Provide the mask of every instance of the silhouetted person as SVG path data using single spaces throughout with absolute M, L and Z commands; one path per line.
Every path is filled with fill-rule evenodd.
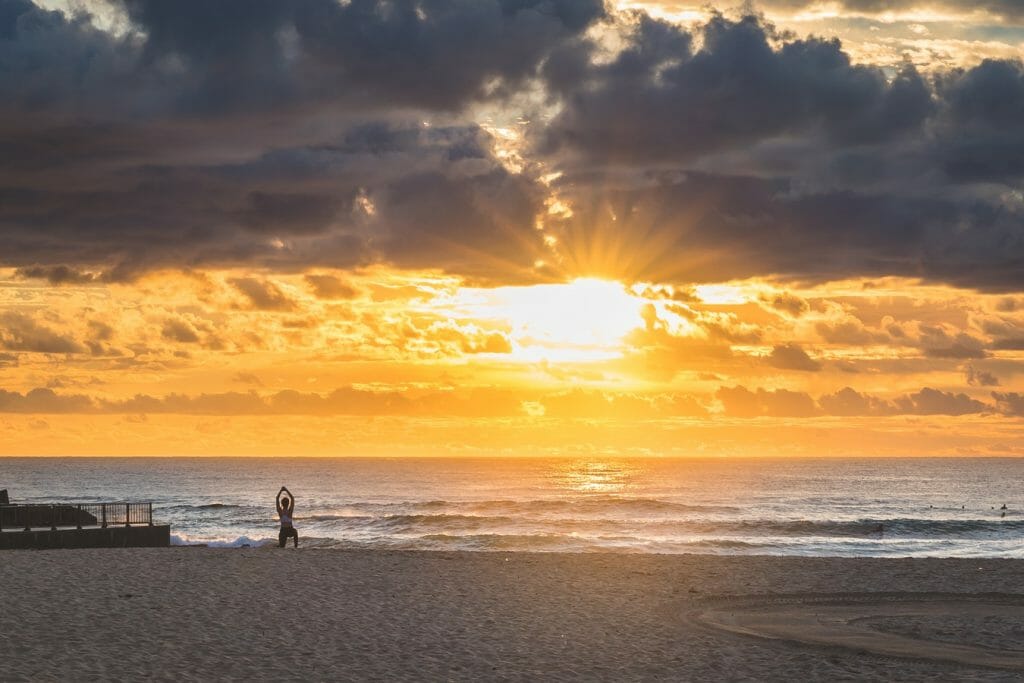
M 1007 510 L 1008 508 L 1006 504 L 1004 503 L 1000 509 L 1003 510 Z
M 294 541 L 294 547 L 298 548 L 298 534 L 293 524 L 294 500 L 294 495 L 290 493 L 286 487 L 282 486 L 277 495 L 276 502 L 277 511 L 280 519 L 279 546 L 281 548 L 285 547 L 286 541 L 290 536 Z M 288 494 L 282 498 L 282 493 Z

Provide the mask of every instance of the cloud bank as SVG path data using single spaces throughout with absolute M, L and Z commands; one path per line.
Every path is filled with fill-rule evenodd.
M 267 393 L 235 391 L 194 395 L 172 394 L 161 396 L 139 394 L 127 399 L 113 400 L 77 393 L 59 393 L 49 388 L 36 388 L 23 393 L 0 390 L 0 413 L 58 414 L 317 415 L 473 417 L 534 417 L 584 419 L 653 420 L 667 418 L 801 418 L 869 416 L 877 417 L 942 415 L 949 416 L 992 414 L 1024 418 L 1024 395 L 1014 392 L 991 392 L 992 402 L 979 401 L 966 395 L 928 387 L 889 399 L 861 393 L 849 387 L 815 398 L 803 391 L 751 389 L 741 385 L 721 387 L 711 397 L 673 392 L 650 393 L 606 392 L 579 389 L 541 393 L 527 391 L 482 387 L 463 393 L 376 391 L 349 386 L 322 393 L 287 390 Z
M 432 0 L 416 4 L 371 2 L 114 2 L 123 31 L 102 31 L 88 15 L 47 11 L 26 0 L 1 0 L 0 7 L 0 228 L 5 244 L 0 264 L 55 284 L 131 279 L 148 270 L 246 266 L 285 272 L 385 264 L 440 270 L 497 284 L 593 274 L 682 283 L 769 275 L 809 282 L 897 274 L 1000 292 L 1021 289 L 1024 133 L 1024 66 L 1017 60 L 993 60 L 925 76 L 907 64 L 895 73 L 851 59 L 838 39 L 793 36 L 760 17 L 712 15 L 705 23 L 686 28 L 636 12 L 616 12 L 596 0 Z M 522 131 L 513 151 L 486 120 L 489 106 L 517 114 Z M 991 1 L 983 8 L 1007 20 L 1021 16 L 1014 3 Z M 898 8 L 896 3 L 848 2 L 848 8 L 871 12 Z M 256 307 L 287 303 L 242 285 Z

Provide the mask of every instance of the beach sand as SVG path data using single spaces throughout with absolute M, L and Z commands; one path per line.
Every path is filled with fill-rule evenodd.
M 561 680 L 986 680 L 1024 679 L 1024 561 L 980 559 L 851 559 L 587 554 L 459 553 L 175 547 L 164 549 L 9 551 L 0 554 L 0 680 Z

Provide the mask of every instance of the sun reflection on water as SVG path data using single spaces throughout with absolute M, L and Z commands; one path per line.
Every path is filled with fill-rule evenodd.
M 566 463 L 554 477 L 562 489 L 571 492 L 587 494 L 617 495 L 623 493 L 629 488 L 633 473 L 633 468 L 622 462 L 602 460 L 579 460 Z

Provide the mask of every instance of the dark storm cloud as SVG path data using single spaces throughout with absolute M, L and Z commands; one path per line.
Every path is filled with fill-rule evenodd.
M 543 197 L 537 185 L 501 169 L 496 170 L 470 178 L 450 178 L 435 172 L 405 177 L 387 186 L 378 219 L 392 234 L 379 245 L 394 263 L 409 267 L 441 266 L 459 272 L 484 275 L 494 267 L 491 259 L 501 259 L 527 251 L 541 252 L 540 237 L 532 227 L 535 216 L 542 206 Z M 510 248 L 504 251 L 493 249 L 496 240 Z
M 345 75 L 355 87 L 385 97 L 389 103 L 445 109 L 484 95 L 491 79 L 500 78 L 504 87 L 512 87 L 530 74 L 555 43 L 579 32 L 604 13 L 601 0 L 435 0 L 383 3 L 372 0 L 356 0 L 348 3 L 324 2 L 308 5 L 300 1 L 294 25 L 311 53 L 325 63 L 343 65 Z
M 560 41 L 580 33 L 605 13 L 601 0 L 424 0 L 420 2 L 380 2 L 376 0 L 243 0 L 163 2 L 159 0 L 111 0 L 111 6 L 123 9 L 136 33 L 117 37 L 94 28 L 85 14 L 70 16 L 41 9 L 26 0 L 4 0 L 0 5 L 0 58 L 8 69 L 0 88 L 9 103 L 49 114 L 104 114 L 110 117 L 163 117 L 169 114 L 209 115 L 227 112 L 285 110 L 301 104 L 335 102 L 364 107 L 395 105 L 452 111 L 497 89 L 514 89 Z
M 844 10 L 871 15 L 911 10 L 925 7 L 931 9 L 942 9 L 965 13 L 986 12 L 1009 22 L 1024 20 L 1024 6 L 1017 0 L 843 0 L 837 3 Z M 820 0 L 759 0 L 755 5 L 768 9 L 779 9 L 793 11 L 811 8 L 821 4 Z
M 430 0 L 407 2 L 308 0 L 197 2 L 119 1 L 132 30 L 117 35 L 95 29 L 87 16 L 45 11 L 24 0 L 0 0 L 0 265 L 56 284 L 129 279 L 149 269 L 250 265 L 288 271 L 385 263 L 440 269 L 494 282 L 527 280 L 536 260 L 644 280 L 712 280 L 773 274 L 812 282 L 850 276 L 905 275 L 1001 292 L 1024 287 L 1021 182 L 1024 172 L 1024 67 L 1014 61 L 993 61 L 926 79 L 908 66 L 896 74 L 852 62 L 837 40 L 792 38 L 753 16 L 732 20 L 717 15 L 692 31 L 636 13 L 607 16 L 598 0 Z M 520 172 L 498 162 L 490 133 L 468 120 L 467 108 L 479 102 L 519 102 L 536 92 L 561 109 L 552 120 L 531 115 L 532 146 Z M 540 170 L 563 172 L 553 187 L 573 208 L 573 217 L 544 219 L 559 245 L 554 259 L 534 226 L 547 198 Z M 981 358 L 985 353 L 962 339 L 926 351 L 946 358 Z M 609 56 L 586 30 L 602 20 L 624 48 Z M 799 316 L 799 301 L 771 303 Z M 1012 3 L 985 5 L 1009 15 Z
M 565 195 L 575 198 L 575 215 L 562 237 L 567 250 L 584 252 L 588 243 L 601 241 L 603 231 L 636 235 L 640 242 L 660 246 L 639 258 L 617 260 L 621 275 L 640 279 L 686 277 L 710 282 L 773 273 L 794 277 L 825 280 L 846 276 L 901 274 L 1005 288 L 1023 277 L 1015 254 L 1005 252 L 1005 246 L 1018 228 L 1018 222 L 1008 214 L 992 215 L 984 206 L 962 205 L 950 199 L 867 195 L 845 190 L 807 195 L 793 194 L 786 180 L 690 173 L 641 188 L 604 187 L 599 193 L 580 183 L 566 184 Z M 962 230 L 964 224 L 975 227 L 970 233 Z
M 941 151 L 941 161 L 947 174 L 954 179 L 962 182 L 977 181 L 993 181 L 1024 176 L 1024 73 L 1021 62 L 986 60 L 975 68 L 951 74 L 940 80 L 939 89 L 947 108 L 944 123 L 947 127 L 948 143 Z
M 241 215 L 243 225 L 255 231 L 273 234 L 286 226 L 287 233 L 294 234 L 321 233 L 328 229 L 343 208 L 351 208 L 351 202 L 335 196 L 300 193 L 278 193 L 255 191 L 249 194 L 248 203 Z
M 46 279 L 51 285 L 74 284 L 88 284 L 95 283 L 101 279 L 96 273 L 84 272 L 63 265 L 45 267 L 33 267 L 17 268 L 15 277 L 26 279 Z
M 908 67 L 890 84 L 880 69 L 853 65 L 837 40 L 795 40 L 774 48 L 775 32 L 754 16 L 734 22 L 717 15 L 702 29 L 702 48 L 695 52 L 684 29 L 643 16 L 639 19 L 630 46 L 609 64 L 592 64 L 572 81 L 576 85 L 567 92 L 567 106 L 549 131 L 551 146 L 567 147 L 587 157 L 614 162 L 688 160 L 713 151 L 737 148 L 774 135 L 817 132 L 827 138 L 858 143 L 881 142 L 919 128 L 932 109 L 930 92 L 918 74 Z
M 575 216 L 561 227 L 567 253 L 584 252 L 587 244 L 616 241 L 609 235 L 630 234 L 653 247 L 636 258 L 614 258 L 617 275 L 641 279 L 720 280 L 770 274 L 810 280 L 889 274 L 916 277 L 999 292 L 1024 287 L 1023 203 L 1018 189 L 1024 168 L 1024 67 L 1017 61 L 986 61 L 973 68 L 945 73 L 931 83 L 908 66 L 891 78 L 879 69 L 852 63 L 837 40 L 783 37 L 757 16 L 734 20 L 715 15 L 692 41 L 682 28 L 637 15 L 625 48 L 611 62 L 582 59 L 589 47 L 583 41 L 554 54 L 545 75 L 566 106 L 537 140 L 536 149 L 564 171 L 558 190 L 574 203 Z M 983 357 L 974 345 L 953 343 L 930 351 L 944 357 Z
M 25 0 L 1 0 L 0 5 L 0 62 L 4 67 L 0 81 L 0 97 L 5 112 L 13 110 L 29 111 L 41 115 L 52 114 L 71 115 L 88 111 L 115 110 L 126 105 L 128 96 L 142 94 L 138 89 L 148 77 L 148 73 L 136 67 L 137 50 L 130 41 L 113 39 L 106 33 L 93 28 L 87 16 L 66 17 L 61 12 L 44 10 Z
M 82 281 L 84 272 L 105 280 L 130 278 L 149 268 L 258 264 L 273 268 L 348 267 L 380 260 L 460 269 L 465 253 L 505 255 L 521 269 L 533 264 L 533 254 L 515 250 L 531 235 L 537 200 L 529 178 L 506 173 L 491 154 L 489 136 L 472 123 L 419 131 L 420 118 L 440 113 L 454 121 L 468 104 L 518 93 L 552 49 L 582 32 L 605 14 L 601 0 L 437 0 L 385 3 L 369 0 L 180 2 L 118 1 L 134 31 L 119 36 L 96 29 L 87 15 L 49 12 L 23 0 L 0 0 L 0 227 L 5 243 L 0 264 L 21 267 L 21 275 L 63 282 Z M 455 252 L 452 258 L 413 253 L 411 244 Z M 421 237 L 412 216 L 437 217 Z M 453 206 L 440 206 L 432 191 L 452 192 Z
M 74 174 L 67 185 L 0 188 L 0 224 L 10 248 L 0 256 L 7 264 L 23 266 L 20 275 L 54 280 L 125 279 L 148 268 L 197 267 L 251 263 L 288 271 L 314 266 L 349 267 L 380 260 L 466 272 L 497 273 L 489 259 L 505 258 L 527 269 L 542 246 L 532 224 L 544 201 L 536 180 L 504 170 L 485 148 L 488 136 L 475 126 L 434 130 L 399 123 L 357 127 L 329 144 L 299 146 L 260 152 L 251 160 L 228 164 L 148 165 L 114 173 Z

